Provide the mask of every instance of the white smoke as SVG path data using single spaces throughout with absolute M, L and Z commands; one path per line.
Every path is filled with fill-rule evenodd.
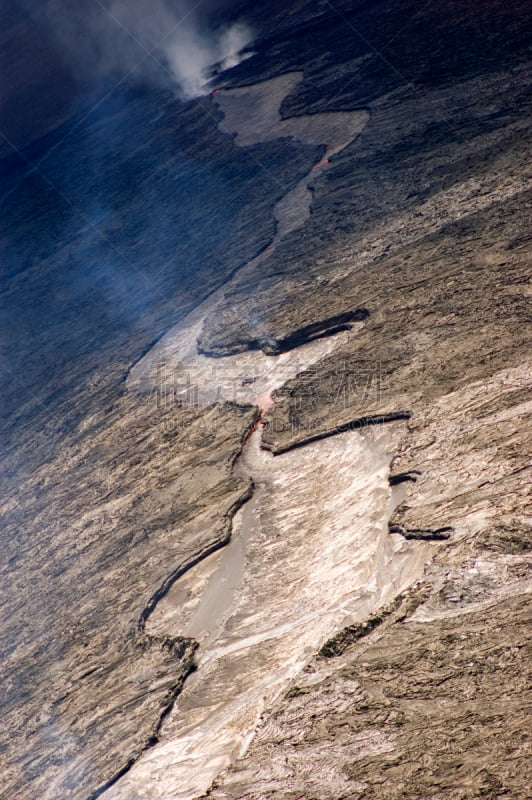
M 208 81 L 212 67 L 217 66 L 221 71 L 236 66 L 246 55 L 241 51 L 254 39 L 251 30 L 243 23 L 238 22 L 221 31 L 217 32 L 202 30 L 194 25 L 188 25 L 185 30 L 181 30 L 163 48 L 166 59 L 181 93 L 184 98 L 190 98 L 208 93 Z
M 122 29 L 120 33 L 129 37 L 128 48 L 128 61 L 131 57 L 130 46 L 137 45 L 139 55 L 150 53 L 149 60 L 163 62 L 173 79 L 181 97 L 188 99 L 208 92 L 208 80 L 214 66 L 220 71 L 235 66 L 246 56 L 241 52 L 253 39 L 252 30 L 240 20 L 216 29 L 206 17 L 199 14 L 200 4 L 189 2 L 172 2 L 164 0 L 113 0 L 108 9 L 106 25 L 113 22 Z M 115 47 L 114 58 L 120 58 L 120 48 Z

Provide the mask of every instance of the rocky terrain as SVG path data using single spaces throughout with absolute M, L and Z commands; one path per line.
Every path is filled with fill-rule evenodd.
M 324 3 L 259 8 L 243 3 L 219 10 L 223 20 L 243 15 L 256 34 L 251 57 L 215 78 L 213 93 L 185 102 L 169 86 L 133 75 L 91 113 L 78 85 L 76 103 L 13 112 L 13 92 L 3 133 L 2 344 L 3 387 L 2 518 L 2 797 L 10 800 L 224 798 L 432 798 L 527 798 L 527 618 L 530 587 L 527 435 L 530 431 L 529 238 L 527 231 L 530 184 L 527 117 L 526 4 L 489 1 L 474 9 L 460 3 Z M 14 42 L 31 39 L 40 18 L 8 8 Z M 42 76 L 60 74 L 43 49 Z

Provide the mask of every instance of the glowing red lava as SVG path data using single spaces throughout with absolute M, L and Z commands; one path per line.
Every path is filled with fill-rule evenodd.
M 259 416 L 248 432 L 243 443 L 247 443 L 251 436 L 260 426 L 265 427 L 266 423 L 264 420 L 264 416 L 274 403 L 274 401 L 270 394 L 263 393 L 265 394 L 258 395 L 255 401 L 254 405 L 258 406 L 259 410 Z
M 325 166 L 329 164 L 329 160 L 327 156 L 325 156 L 311 168 L 311 171 L 317 169 L 318 167 L 322 167 Z
M 261 410 L 257 419 L 251 427 L 247 433 L 244 439 L 244 446 L 248 442 L 252 435 L 256 432 L 260 425 L 264 427 L 265 423 L 263 419 L 265 412 L 264 410 Z

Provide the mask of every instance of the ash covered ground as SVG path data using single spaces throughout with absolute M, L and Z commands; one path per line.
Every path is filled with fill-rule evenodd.
M 2 124 L 2 527 L 2 797 L 11 799 L 208 797 L 223 798 L 526 798 L 526 638 L 530 529 L 527 515 L 529 406 L 529 112 L 526 3 L 391 2 L 207 3 L 203 7 L 83 2 L 75 11 L 50 1 L 4 5 Z

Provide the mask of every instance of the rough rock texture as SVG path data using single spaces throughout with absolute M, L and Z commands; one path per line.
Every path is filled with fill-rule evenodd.
M 135 404 L 122 400 L 98 422 L 87 425 L 61 453 L 61 463 L 43 464 L 21 483 L 4 506 L 3 528 L 6 563 L 2 579 L 4 615 L 2 634 L 4 697 L 3 755 L 10 767 L 4 778 L 5 797 L 25 796 L 25 785 L 38 797 L 89 796 L 99 773 L 102 783 L 111 779 L 156 738 L 160 722 L 193 664 L 194 641 L 145 634 L 145 621 L 153 605 L 152 598 L 163 593 L 179 569 L 227 539 L 236 503 L 247 494 L 247 484 L 232 475 L 232 464 L 241 447 L 242 432 L 252 424 L 254 411 L 220 406 L 198 412 L 160 409 L 155 425 L 153 403 L 140 404 L 137 397 Z
M 267 245 L 275 229 L 271 207 L 311 169 L 322 148 L 278 141 L 239 152 L 218 128 L 219 116 L 209 98 L 183 105 L 169 88 L 127 84 L 123 95 L 112 94 L 91 113 L 78 113 L 63 127 L 4 159 L 2 255 L 2 587 L 2 676 L 5 687 L 2 734 L 3 790 L 7 798 L 93 796 L 157 740 L 159 725 L 191 667 L 195 642 L 181 643 L 179 631 L 167 641 L 153 640 L 137 628 L 143 613 L 186 564 L 228 539 L 227 513 L 248 488 L 231 471 L 256 411 L 219 404 L 209 409 L 177 409 L 156 391 L 142 400 L 123 397 L 124 380 L 132 364 L 179 318 Z M 264 178 L 263 160 L 271 164 L 271 180 Z
M 526 590 L 527 563 L 521 554 L 491 553 L 460 543 L 435 558 L 426 576 L 366 638 L 347 637 L 334 655 L 316 658 L 263 721 L 247 754 L 208 794 L 209 798 L 287 798 L 312 798 L 318 800 L 381 798 L 520 798 L 528 797 L 526 694 L 531 655 L 526 646 L 525 627 L 530 623 Z
M 124 393 L 124 377 L 157 340 L 205 297 L 219 290 L 200 336 L 203 349 L 219 358 L 273 341 L 281 350 L 365 308 L 324 359 L 277 391 L 262 439 L 274 451 L 356 419 L 399 413 L 409 418 L 390 471 L 416 478 L 402 483 L 407 492 L 391 518 L 392 538 L 451 528 L 451 537 L 437 544 L 409 541 L 435 554 L 420 582 L 388 606 L 325 641 L 287 693 L 268 708 L 246 755 L 218 779 L 209 796 L 219 798 L 421 798 L 527 797 L 525 639 L 529 536 L 525 442 L 529 428 L 526 204 L 530 189 L 526 147 L 526 3 L 490 0 L 474 7 L 451 0 L 433 5 L 406 1 L 332 4 L 326 1 L 245 9 L 259 31 L 254 56 L 217 80 L 227 89 L 303 71 L 279 109 L 283 121 L 309 114 L 363 112 L 365 125 L 356 138 L 308 181 L 312 213 L 267 251 L 279 229 L 274 210 L 322 158 L 324 146 L 281 139 L 241 146 L 219 127 L 223 114 L 213 98 L 180 104 L 170 90 L 130 81 L 90 115 L 62 103 L 47 108 L 35 141 L 37 112 L 9 118 L 29 148 L 17 154 L 2 139 L 4 181 L 2 306 L 3 426 L 2 571 L 2 797 L 11 800 L 87 800 L 100 794 L 160 739 L 161 727 L 194 664 L 195 642 L 176 630 L 164 638 L 148 634 L 145 623 L 175 579 L 198 558 L 227 542 L 231 518 L 250 488 L 234 471 L 234 462 L 257 415 L 252 407 L 226 403 L 180 408 L 160 394 Z M 13 41 L 28 41 L 24 18 L 8 5 Z M 41 77 L 62 75 L 66 93 L 68 79 L 44 53 Z M 38 172 L 27 168 L 46 155 Z M 32 85 L 27 104 L 40 94 Z
M 209 798 L 419 798 L 528 797 L 529 775 L 526 764 L 527 669 L 531 663 L 524 626 L 528 623 L 530 525 L 527 510 L 530 476 L 524 441 L 530 429 L 529 296 L 528 282 L 526 153 L 517 101 L 515 127 L 506 101 L 521 70 L 516 67 L 480 77 L 470 74 L 451 86 L 426 87 L 368 104 L 371 120 L 351 150 L 340 155 L 316 192 L 312 218 L 293 251 L 284 242 L 261 269 L 260 322 L 249 329 L 277 339 L 325 316 L 364 306 L 371 312 L 362 329 L 340 344 L 333 354 L 276 392 L 263 440 L 275 452 L 355 419 L 407 410 L 413 413 L 391 471 L 411 475 L 406 498 L 394 513 L 391 528 L 407 534 L 443 530 L 450 536 L 426 571 L 424 580 L 394 606 L 335 637 L 264 717 L 246 756 L 216 782 Z M 223 352 L 246 340 L 247 320 L 257 320 L 259 304 L 249 300 L 235 307 L 235 293 L 219 317 L 211 317 L 203 336 Z

